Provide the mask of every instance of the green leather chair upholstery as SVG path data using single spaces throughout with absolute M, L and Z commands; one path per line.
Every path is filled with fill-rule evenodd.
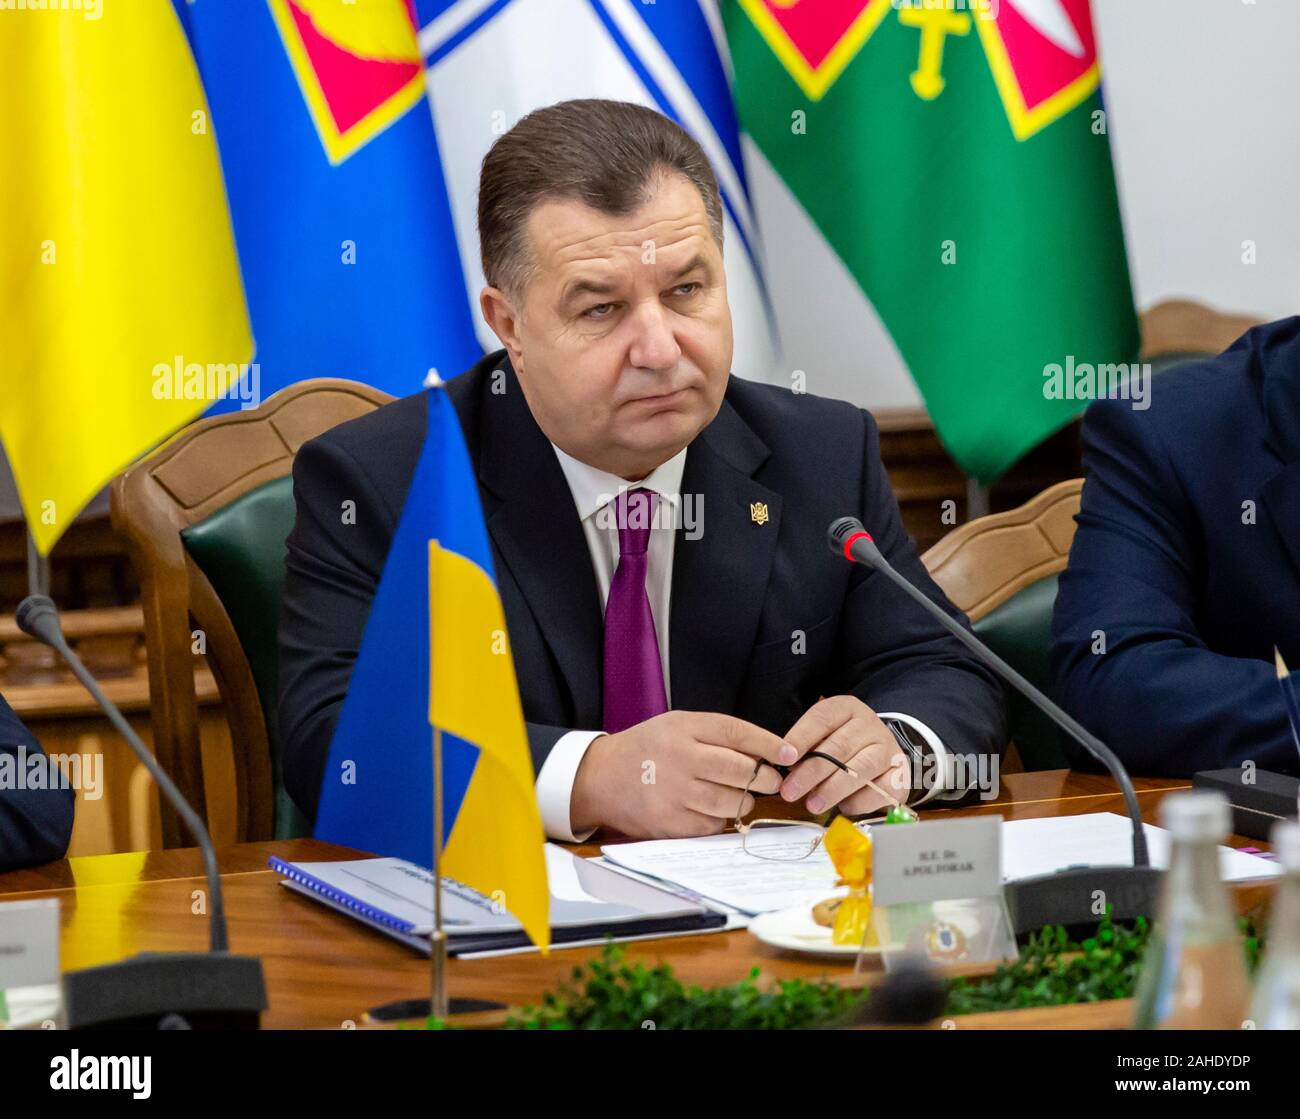
M 1052 618 L 1060 573 L 1065 567 L 1075 528 L 1074 517 L 1080 506 L 1082 479 L 1073 479 L 1056 484 L 1015 509 L 978 518 L 954 530 L 922 556 L 928 570 L 953 603 L 968 614 L 976 634 L 1021 675 L 1050 696 L 1053 690 L 1049 662 Z M 1017 693 L 1008 689 L 1010 735 L 1025 770 L 1070 768 L 1074 753 L 1051 721 Z
M 233 818 L 233 843 L 305 834 L 306 823 L 284 791 L 278 727 L 278 621 L 285 570 L 285 541 L 295 518 L 291 476 L 294 458 L 302 445 L 329 429 L 388 404 L 393 397 L 369 386 L 340 379 L 308 379 L 280 390 L 256 407 L 201 419 L 122 472 L 112 483 L 110 508 L 114 529 L 124 543 L 140 581 L 150 689 L 150 719 L 154 753 L 188 802 L 210 815 L 219 803 L 223 827 Z M 200 652 L 216 680 L 229 736 L 220 736 L 230 757 L 217 759 L 218 770 L 205 765 L 195 667 Z M 193 840 L 175 812 L 160 805 L 161 840 L 164 847 L 190 846 Z M 205 635 L 202 648 L 194 647 L 195 629 Z
M 266 719 L 274 782 L 274 837 L 289 838 L 310 834 L 309 823 L 288 796 L 283 786 L 277 712 L 278 674 L 277 626 L 285 571 L 285 540 L 294 523 L 295 509 L 290 475 L 270 481 L 244 494 L 205 519 L 183 530 L 180 535 L 188 552 L 206 576 L 230 618 L 248 662 Z
M 1054 574 L 1030 584 L 974 623 L 974 630 L 995 652 L 1033 684 L 1048 694 L 1053 694 L 1049 659 L 1052 617 L 1059 577 Z M 1026 770 L 1070 768 L 1070 755 L 1064 744 L 1064 737 L 1051 721 L 1018 693 L 1008 689 L 1010 732 Z

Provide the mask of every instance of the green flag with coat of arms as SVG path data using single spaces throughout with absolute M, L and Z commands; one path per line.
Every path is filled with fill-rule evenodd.
M 734 88 L 740 120 L 843 261 L 897 343 L 946 447 L 968 473 L 986 484 L 1083 409 L 1088 394 L 1058 372 L 1067 367 L 1077 375 L 1137 359 L 1138 335 L 1102 98 L 1097 44 L 1087 0 L 724 0 L 723 15 L 735 73 Z

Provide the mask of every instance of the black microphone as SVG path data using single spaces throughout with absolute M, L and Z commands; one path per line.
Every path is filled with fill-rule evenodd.
M 947 1001 L 948 993 L 947 983 L 941 979 L 937 971 L 924 956 L 905 956 L 872 986 L 869 998 L 864 1006 L 849 1016 L 848 1020 L 835 1024 L 834 1028 L 853 1026 L 921 1026 L 941 1016 Z
M 15 619 L 24 633 L 56 650 L 130 747 L 194 837 L 203 855 L 209 896 L 209 951 L 205 953 L 145 953 L 121 962 L 71 972 L 64 976 L 65 1007 L 70 1028 L 139 1026 L 152 1029 L 173 1014 L 196 1025 L 256 1027 L 267 1002 L 260 959 L 230 955 L 221 883 L 215 851 L 205 824 L 65 640 L 55 603 L 45 595 L 32 595 L 20 602 Z
M 1140 811 L 1129 774 L 1120 759 L 1100 741 L 891 566 L 858 518 L 848 516 L 836 519 L 827 531 L 831 550 L 884 576 L 926 611 L 978 658 L 1103 764 L 1121 789 L 1133 830 L 1133 866 L 1072 868 L 1007 884 L 1005 890 L 1014 928 L 1019 933 L 1051 924 L 1078 925 L 1096 922 L 1094 899 L 1098 890 L 1112 907 L 1115 920 L 1154 915 L 1162 872 L 1151 867 Z

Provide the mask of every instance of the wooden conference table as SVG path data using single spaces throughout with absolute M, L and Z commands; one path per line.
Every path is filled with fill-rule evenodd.
M 403 945 L 278 886 L 278 876 L 266 867 L 270 854 L 293 860 L 358 857 L 358 852 L 313 840 L 285 840 L 234 845 L 219 852 L 232 951 L 262 957 L 270 1004 L 263 1018 L 263 1028 L 342 1028 L 362 1024 L 366 1009 L 388 1001 L 428 995 L 429 962 Z M 204 950 L 209 926 L 196 901 L 206 890 L 199 851 L 188 848 L 65 859 L 42 867 L 0 875 L 0 900 L 55 896 L 61 903 L 61 964 L 65 971 L 112 961 L 143 950 Z M 740 980 L 755 966 L 774 979 L 849 973 L 851 966 L 797 958 L 764 946 L 743 930 L 628 944 L 629 958 L 669 962 L 683 981 L 711 986 Z M 940 811 L 954 815 L 1000 814 L 1012 819 L 1124 811 L 1122 798 L 1110 778 L 1061 770 L 1003 775 L 999 797 L 975 807 Z M 558 949 L 545 959 L 536 954 L 450 963 L 449 984 L 451 995 L 486 998 L 517 1006 L 531 1003 L 569 977 L 574 965 L 597 954 L 598 949 Z M 1122 1005 L 1013 1012 L 1025 1026 L 1122 1026 L 1128 1012 Z M 1169 791 L 1190 787 L 1186 780 L 1136 779 L 1135 786 L 1145 821 L 1157 823 L 1156 806 Z M 962 1027 L 1009 1025 L 1004 1015 L 961 1018 Z M 579 854 L 597 854 L 595 844 L 577 847 Z M 1263 844 L 1234 836 L 1236 846 Z

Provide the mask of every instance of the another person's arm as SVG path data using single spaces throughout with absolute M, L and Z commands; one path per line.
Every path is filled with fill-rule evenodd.
M 75 793 L 61 778 L 35 738 L 23 725 L 4 699 L 0 695 L 0 872 L 39 864 L 60 858 L 65 854 L 71 835 L 74 815 Z M 37 780 L 45 787 L 33 787 Z M 41 777 L 32 780 L 39 769 Z
M 1298 759 L 1272 663 L 1222 655 L 1208 648 L 1197 630 L 1198 603 L 1203 579 L 1198 510 L 1191 507 L 1148 412 L 1137 412 L 1118 399 L 1094 404 L 1086 414 L 1083 431 L 1086 483 L 1067 570 L 1062 574 L 1055 613 L 1052 658 L 1059 702 L 1113 749 L 1135 773 L 1190 776 L 1194 771 L 1235 766 L 1250 760 L 1268 769 L 1294 769 Z

